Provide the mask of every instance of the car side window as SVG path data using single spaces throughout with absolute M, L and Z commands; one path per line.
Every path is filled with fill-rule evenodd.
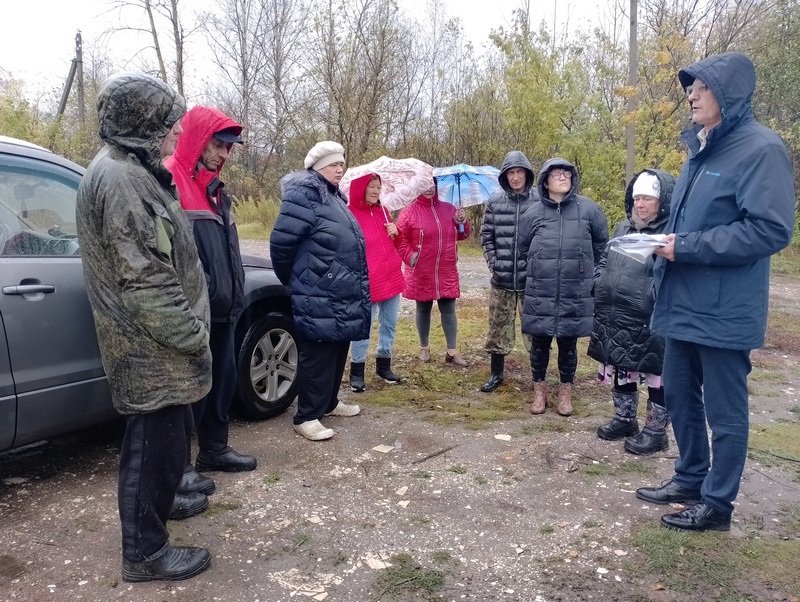
M 75 218 L 76 198 L 78 182 L 76 177 L 62 172 L 61 168 L 40 160 L 16 157 L 12 161 L 0 161 L 0 255 L 49 256 L 79 255 Z

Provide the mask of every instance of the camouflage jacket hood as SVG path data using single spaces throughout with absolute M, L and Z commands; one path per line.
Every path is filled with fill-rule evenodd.
M 142 165 L 161 182 L 168 185 L 172 183 L 172 175 L 162 164 L 161 143 L 173 125 L 186 111 L 186 105 L 182 97 L 174 92 L 169 86 L 160 80 L 135 73 L 121 73 L 106 80 L 100 88 L 97 104 L 100 137 L 104 142 L 138 158 Z

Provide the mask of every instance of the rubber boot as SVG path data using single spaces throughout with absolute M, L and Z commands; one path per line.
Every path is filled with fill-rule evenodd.
M 488 380 L 480 389 L 482 392 L 489 393 L 494 391 L 499 385 L 503 383 L 504 369 L 504 362 L 505 356 L 501 354 L 493 353 L 491 355 L 491 373 Z
M 351 391 L 358 393 L 365 391 L 365 382 L 364 378 L 365 364 L 364 362 L 351 362 L 350 367 L 350 385 Z
M 390 384 L 397 384 L 402 379 L 391 370 L 391 357 L 376 357 L 376 374 L 386 382 Z
M 606 440 L 612 441 L 630 437 L 639 433 L 639 427 L 636 419 L 639 395 L 638 391 L 634 392 L 622 391 L 616 389 L 612 389 L 612 398 L 615 410 L 615 415 L 609 423 L 601 426 L 597 429 L 597 434 L 599 438 Z
M 572 383 L 567 383 L 561 382 L 559 388 L 557 413 L 562 416 L 570 416 L 573 412 L 571 401 Z
M 547 385 L 545 381 L 541 381 L 539 382 L 534 382 L 534 400 L 530 408 L 530 412 L 533 414 L 543 414 L 546 408 L 547 394 Z
M 213 430 L 197 429 L 199 450 L 196 458 L 195 465 L 196 470 L 200 472 L 216 471 L 231 472 L 242 472 L 254 470 L 257 466 L 257 459 L 253 456 L 239 453 L 228 445 L 229 428 L 227 425 L 218 429 Z
M 670 421 L 669 415 L 665 407 L 652 402 L 648 399 L 647 408 L 647 415 L 645 425 L 641 432 L 636 436 L 626 439 L 624 449 L 628 452 L 637 455 L 649 455 L 667 450 L 669 446 L 666 429 Z

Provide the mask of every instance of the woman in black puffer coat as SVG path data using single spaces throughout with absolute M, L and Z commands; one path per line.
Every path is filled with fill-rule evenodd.
M 566 417 L 572 413 L 571 389 L 577 366 L 577 338 L 590 335 L 593 321 L 592 281 L 595 267 L 599 262 L 608 239 L 607 221 L 601 209 L 593 200 L 579 194 L 579 175 L 574 165 L 564 159 L 554 157 L 541 167 L 538 179 L 539 200 L 528 209 L 521 220 L 518 238 L 518 251 L 526 254 L 527 262 L 522 321 L 522 331 L 532 336 L 531 365 L 535 394 L 530 413 L 540 414 L 545 411 L 547 395 L 545 379 L 552 339 L 556 337 L 560 378 L 558 413 Z
M 270 238 L 270 254 L 275 274 L 291 292 L 293 320 L 298 343 L 298 394 L 297 411 L 293 420 L 295 431 L 307 439 L 316 441 L 331 438 L 335 433 L 319 421 L 324 415 L 355 416 L 360 412 L 359 405 L 339 402 L 338 393 L 351 342 L 369 338 L 371 307 L 364 235 L 338 187 L 344 172 L 344 148 L 336 142 L 325 141 L 317 144 L 308 153 L 304 162 L 306 170 L 288 175 L 281 180 L 283 201 Z
M 601 363 L 598 380 L 613 383 L 612 396 L 615 408 L 614 419 L 597 429 L 598 436 L 609 441 L 628 437 L 624 445 L 627 452 L 644 455 L 666 450 L 668 446 L 666 433 L 669 417 L 664 405 L 664 394 L 661 379 L 664 351 L 663 337 L 650 332 L 649 325 L 654 303 L 653 278 L 654 259 L 650 256 L 644 264 L 621 253 L 605 251 L 595 275 L 595 320 L 587 354 Z M 659 234 L 666 228 L 675 177 L 661 170 L 647 169 L 634 176 L 626 191 L 625 200 L 626 218 L 619 223 L 612 238 L 634 233 Z M 637 384 L 648 386 L 647 416 L 644 429 L 640 433 L 636 419 L 638 404 Z

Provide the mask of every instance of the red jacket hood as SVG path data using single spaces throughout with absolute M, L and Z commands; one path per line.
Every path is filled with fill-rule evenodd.
M 350 185 L 349 195 L 349 203 L 351 210 L 356 211 L 356 210 L 367 211 L 370 207 L 368 203 L 366 203 L 365 198 L 366 189 L 369 182 L 378 174 L 370 173 L 353 180 Z M 377 205 L 380 206 L 380 200 Z
M 179 136 L 175 154 L 166 161 L 178 166 L 181 171 L 194 171 L 205 147 L 215 132 L 232 127 L 237 135 L 241 134 L 242 126 L 220 111 L 212 107 L 196 106 L 189 110 L 184 116 L 181 122 L 183 133 Z M 215 173 L 219 174 L 224 164 L 223 160 Z M 233 145 L 227 144 L 229 149 Z
M 223 160 L 215 173 L 202 166 L 198 168 L 198 162 L 204 149 L 214 133 L 227 128 L 234 128 L 237 134 L 241 133 L 242 127 L 234 120 L 215 108 L 195 106 L 185 114 L 181 123 L 183 133 L 179 136 L 175 153 L 163 162 L 172 174 L 179 193 L 182 207 L 187 210 L 210 209 L 206 195 L 207 186 L 217 177 L 224 164 Z

